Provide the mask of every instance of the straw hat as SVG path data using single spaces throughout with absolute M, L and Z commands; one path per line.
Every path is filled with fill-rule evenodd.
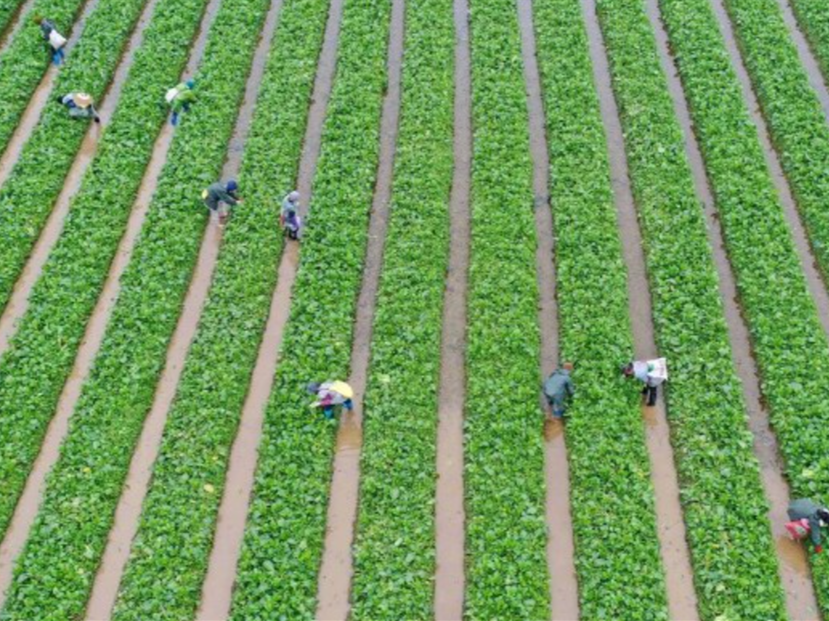
M 84 93 L 76 93 L 73 98 L 73 100 L 77 107 L 82 108 L 86 108 L 92 105 L 93 99 L 90 94 Z
M 354 395 L 353 390 L 347 383 L 340 381 L 335 381 L 331 384 L 330 389 L 338 393 L 347 399 L 351 399 Z

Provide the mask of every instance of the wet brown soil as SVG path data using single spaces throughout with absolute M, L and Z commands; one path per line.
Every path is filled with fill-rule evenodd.
M 116 509 L 115 520 L 94 584 L 87 612 L 87 620 L 108 618 L 114 605 L 123 571 L 129 558 L 131 544 L 138 528 L 142 505 L 150 484 L 153 464 L 158 454 L 168 412 L 175 397 L 188 352 L 197 330 L 201 313 L 207 298 L 222 239 L 222 229 L 211 222 L 205 231 L 196 266 L 184 303 L 183 309 L 168 349 L 165 367 L 156 390 L 155 398 L 132 459 L 123 494 Z M 222 173 L 224 179 L 237 176 L 241 164 L 242 148 L 249 128 L 258 90 L 262 80 L 267 52 L 277 22 L 281 1 L 275 0 L 270 8 L 256 53 Z M 192 53 L 185 76 L 193 72 L 203 56 L 209 27 L 219 10 L 220 0 L 211 0 L 204 15 L 200 32 Z M 133 215 L 140 211 L 145 214 L 157 179 L 156 175 L 148 188 L 143 205 L 137 205 Z M 172 132 L 170 126 L 165 126 L 160 139 L 166 135 L 165 150 L 169 148 Z M 164 159 L 160 157 L 160 167 Z
M 264 414 L 272 387 L 284 330 L 289 314 L 293 284 L 295 280 L 299 259 L 299 244 L 287 243 L 279 266 L 277 285 L 272 298 L 268 320 L 242 413 L 239 430 L 230 455 L 227 479 L 218 515 L 217 525 L 206 578 L 203 586 L 201 603 L 197 615 L 198 621 L 213 621 L 227 618 L 231 607 L 232 594 L 254 480 Z M 300 216 L 306 217 L 319 153 L 327 106 L 335 74 L 343 0 L 332 0 L 330 7 L 309 110 L 308 122 L 298 174 L 297 187 L 302 197 Z
M 709 239 L 719 279 L 719 287 L 728 327 L 733 361 L 741 382 L 749 418 L 749 427 L 754 437 L 754 450 L 761 467 L 761 479 L 770 507 L 769 516 L 778 554 L 780 578 L 785 590 L 787 612 L 791 619 L 814 619 L 818 609 L 805 553 L 802 546 L 794 544 L 785 534 L 786 510 L 789 500 L 789 489 L 784 477 L 776 440 L 769 423 L 769 414 L 763 404 L 756 362 L 753 355 L 748 329 L 739 306 L 735 278 L 724 245 L 724 237 L 699 146 L 694 133 L 689 109 L 675 63 L 670 53 L 667 34 L 661 20 L 658 0 L 647 0 L 647 12 L 655 33 L 662 69 L 667 78 L 676 116 L 682 127 L 688 159 L 691 167 L 697 194 L 704 204 Z
M 467 0 L 454 0 L 453 10 L 455 27 L 454 106 L 454 167 L 449 209 L 450 221 L 450 249 L 443 312 L 440 379 L 438 405 L 436 506 L 435 511 L 436 565 L 434 600 L 436 621 L 449 621 L 463 618 L 465 570 L 464 443 L 463 425 L 466 388 L 465 362 L 470 231 L 470 197 L 472 146 L 471 111 L 471 75 L 469 29 L 469 12 Z
M 637 359 L 655 358 L 658 354 L 655 343 L 651 304 L 641 236 L 637 219 L 637 213 L 630 186 L 625 148 L 619 115 L 612 89 L 609 65 L 596 13 L 595 0 L 583 0 L 583 4 L 597 89 L 599 93 L 601 112 L 608 141 L 612 183 L 617 209 L 624 257 L 628 272 L 628 290 L 635 354 Z M 662 391 L 655 408 L 643 408 L 655 501 L 658 535 L 662 560 L 665 571 L 669 613 L 672 620 L 691 621 L 698 619 L 697 603 L 679 496 L 679 491 L 663 396 Z
M 353 571 L 351 550 L 358 507 L 362 426 L 363 398 L 367 380 L 374 313 L 381 272 L 391 193 L 400 108 L 400 88 L 403 54 L 405 0 L 392 0 L 392 5 L 387 65 L 388 80 L 381 121 L 379 163 L 370 220 L 362 284 L 357 304 L 349 383 L 354 390 L 354 412 L 343 416 L 338 433 L 327 518 L 327 526 L 318 584 L 316 619 L 323 621 L 344 620 L 349 616 L 351 582 Z
M 540 296 L 539 317 L 542 350 L 540 371 L 542 378 L 547 376 L 557 367 L 559 354 L 558 333 L 558 311 L 556 299 L 556 277 L 554 259 L 554 234 L 549 192 L 550 164 L 546 133 L 546 124 L 537 59 L 531 0 L 517 0 L 518 16 L 522 41 L 522 51 L 528 103 L 531 157 L 533 161 L 533 178 L 535 218 L 537 241 L 536 265 Z M 570 506 L 569 466 L 562 422 L 548 419 L 546 406 L 541 398 L 540 402 L 544 414 L 546 501 L 546 516 L 548 536 L 547 556 L 551 598 L 551 619 L 565 621 L 579 618 L 578 586 L 575 568 L 573 534 Z
M 756 127 L 758 136 L 765 156 L 767 166 L 770 172 L 791 231 L 792 236 L 811 295 L 817 307 L 819 317 L 825 333 L 829 336 L 829 295 L 815 260 L 790 187 L 782 168 L 779 156 L 772 146 L 770 135 L 736 40 L 732 25 L 722 0 L 710 0 L 730 57 L 732 66 L 741 84 L 748 113 Z
M 0 319 L 0 356 L 6 350 L 20 320 L 28 310 L 28 299 L 49 257 L 63 230 L 64 223 L 74 198 L 81 187 L 85 173 L 95 156 L 103 127 L 111 120 L 138 49 L 143 41 L 144 33 L 159 0 L 149 0 L 145 6 L 111 82 L 102 99 L 100 110 L 101 124 L 90 123 L 79 150 L 65 180 L 60 194 L 13 290 L 12 295 Z M 49 97 L 49 91 L 41 92 L 39 88 L 35 97 Z M 33 129 L 39 119 L 39 115 L 30 119 Z

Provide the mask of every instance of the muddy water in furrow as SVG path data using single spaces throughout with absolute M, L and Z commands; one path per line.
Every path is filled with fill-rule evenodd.
M 658 354 L 655 343 L 651 303 L 641 236 L 638 224 L 636 208 L 630 187 L 624 141 L 619 115 L 612 88 L 610 70 L 596 11 L 595 0 L 583 0 L 591 56 L 602 116 L 607 136 L 613 190 L 616 203 L 624 257 L 628 272 L 628 291 L 635 355 L 638 359 L 653 358 Z M 654 493 L 660 551 L 665 572 L 670 618 L 676 621 L 692 621 L 698 619 L 697 602 L 679 495 L 678 484 L 663 397 L 662 393 L 655 408 L 643 407 L 643 417 L 646 423 L 646 435 Z
M 517 0 L 529 116 L 530 146 L 533 163 L 533 176 L 535 219 L 537 242 L 536 264 L 540 296 L 539 317 L 542 351 L 540 372 L 543 379 L 557 367 L 559 354 L 553 222 L 550 204 L 549 187 L 550 166 L 545 117 L 537 59 L 531 0 Z M 553 620 L 569 621 L 579 618 L 578 587 L 575 568 L 572 522 L 569 501 L 569 466 L 562 422 L 549 419 L 545 414 L 544 430 L 545 444 L 546 513 L 548 537 L 547 555 L 551 597 L 551 616 Z M 541 398 L 542 411 L 547 411 Z
M 101 127 L 109 123 L 119 101 L 123 87 L 133 63 L 136 52 L 143 40 L 144 32 L 150 21 L 158 0 L 149 0 L 143 10 L 138 23 L 111 82 L 102 99 L 103 103 L 99 111 L 102 124 L 91 123 L 70 169 L 58 198 L 14 288 L 10 299 L 0 318 L 0 356 L 8 348 L 10 340 L 14 335 L 18 321 L 23 317 L 28 307 L 29 295 L 37 282 L 52 250 L 60 236 L 73 199 L 80 189 L 85 173 L 95 156 L 101 135 Z
M 367 382 L 373 322 L 389 211 L 400 108 L 400 88 L 403 52 L 405 0 L 392 0 L 392 6 L 387 65 L 388 81 L 382 112 L 379 159 L 373 203 L 371 210 L 362 284 L 357 303 L 351 359 L 349 383 L 354 390 L 354 411 L 343 417 L 337 435 L 325 538 L 318 585 L 316 618 L 321 621 L 344 620 L 349 616 L 351 583 L 353 572 L 352 547 L 359 495 L 360 459 L 362 432 L 363 398 Z
M 139 524 L 142 505 L 150 483 L 153 463 L 158 455 L 167 415 L 174 399 L 189 349 L 194 337 L 207 296 L 222 240 L 222 229 L 210 221 L 206 229 L 193 275 L 176 328 L 168 348 L 165 367 L 157 387 L 153 405 L 148 415 L 131 462 L 123 494 L 116 509 L 114 524 L 93 587 L 87 610 L 87 619 L 108 618 L 114 605 L 123 572 L 129 557 L 131 544 Z M 245 138 L 248 131 L 270 44 L 281 7 L 281 0 L 275 0 L 271 5 L 256 52 L 239 114 L 222 172 L 224 179 L 236 176 L 239 170 Z M 203 55 L 207 34 L 220 5 L 219 0 L 212 0 L 201 24 L 200 33 L 185 75 L 192 73 Z M 159 156 L 155 174 L 145 178 L 143 201 L 135 207 L 131 224 L 136 220 L 136 235 L 151 200 L 164 158 Z M 170 128 L 166 127 L 159 140 L 171 134 Z M 115 293 L 110 301 L 106 315 L 111 311 Z M 164 143 L 165 156 L 169 145 L 169 136 Z
M 51 98 L 52 91 L 59 69 L 50 63 L 40 83 L 34 92 L 25 110 L 0 159 L 0 187 L 5 183 L 20 155 L 26 143 L 31 136 L 40 118 L 42 111 Z M 86 21 L 93 10 L 97 7 L 99 0 L 87 0 L 80 17 L 73 26 L 65 47 L 66 57 L 70 56 L 85 27 Z
M 440 379 L 438 408 L 436 505 L 435 511 L 436 561 L 434 604 L 436 621 L 450 621 L 462 618 L 465 586 L 465 517 L 463 471 L 464 465 L 464 443 L 463 426 L 466 389 L 465 361 L 470 230 L 470 194 L 472 151 L 471 107 L 471 74 L 469 28 L 469 12 L 467 0 L 454 0 L 455 46 L 454 89 L 454 167 L 450 203 L 450 249 L 443 312 Z
M 821 323 L 825 333 L 829 336 L 829 295 L 815 260 L 788 181 L 783 172 L 779 156 L 773 147 L 767 127 L 736 41 L 732 26 L 722 0 L 710 0 L 730 57 L 732 66 L 741 84 L 747 109 L 756 127 L 767 165 L 770 172 L 791 231 L 792 235 L 809 290 L 816 305 Z
M 232 599 L 232 594 L 254 480 L 264 414 L 272 388 L 285 326 L 289 316 L 292 289 L 299 261 L 299 244 L 287 241 L 278 270 L 277 285 L 272 298 L 269 315 L 242 413 L 239 429 L 231 452 L 225 488 L 219 510 L 215 535 L 197 617 L 198 621 L 215 621 L 228 618 Z M 302 198 L 300 214 L 304 220 L 307 216 L 307 206 L 311 203 L 312 184 L 316 169 L 327 107 L 335 75 L 340 26 L 344 0 L 331 0 L 323 44 L 317 68 L 297 182 L 297 188 Z
M 749 417 L 749 427 L 754 437 L 754 450 L 760 464 L 763 487 L 770 505 L 769 517 L 778 553 L 780 578 L 785 590 L 787 611 L 791 619 L 812 619 L 818 614 L 817 604 L 804 548 L 786 537 L 784 525 L 787 520 L 786 510 L 789 502 L 789 489 L 783 474 L 776 438 L 770 427 L 768 413 L 763 403 L 756 363 L 754 359 L 748 329 L 739 307 L 735 279 L 724 245 L 724 238 L 714 198 L 707 178 L 703 159 L 697 142 L 684 92 L 669 46 L 667 34 L 662 22 L 657 0 L 647 0 L 647 12 L 656 36 L 657 46 L 663 71 L 667 78 L 676 116 L 682 127 L 687 155 L 691 168 L 698 197 L 703 201 L 708 227 L 708 235 L 719 278 L 719 286 L 728 327 L 733 361 L 741 382 Z

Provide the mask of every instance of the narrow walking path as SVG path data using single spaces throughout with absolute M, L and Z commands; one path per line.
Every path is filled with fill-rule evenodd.
M 472 154 L 470 45 L 469 36 L 469 9 L 467 0 L 454 0 L 453 6 L 455 30 L 454 103 L 454 167 L 450 200 L 450 250 L 443 310 L 437 441 L 437 469 L 435 521 L 436 567 L 434 600 L 435 618 L 440 621 L 463 618 L 465 582 L 465 518 L 463 473 L 464 465 L 464 443 L 463 426 L 466 391 L 466 344 L 467 298 L 470 238 L 470 193 Z
M 666 76 L 676 116 L 682 128 L 685 141 L 686 153 L 691 169 L 697 194 L 704 206 L 709 240 L 718 274 L 719 286 L 729 333 L 733 361 L 742 385 L 744 399 L 748 407 L 749 427 L 754 437 L 754 450 L 761 467 L 762 482 L 770 507 L 769 518 L 771 522 L 778 556 L 780 578 L 785 590 L 787 611 L 791 619 L 810 619 L 819 613 L 804 549 L 788 537 L 783 526 L 787 520 L 786 511 L 789 500 L 789 490 L 784 475 L 776 438 L 769 424 L 769 414 L 764 404 L 756 362 L 754 358 L 748 329 L 739 305 L 735 277 L 724 244 L 724 238 L 715 201 L 706 174 L 704 161 L 694 131 L 683 87 L 670 51 L 668 37 L 661 19 L 659 0 L 647 0 L 647 12 L 654 32 L 663 72 Z
M 206 228 L 195 269 L 174 334 L 168 348 L 164 371 L 158 384 L 153 405 L 147 418 L 132 459 L 123 494 L 116 509 L 115 519 L 93 587 L 87 611 L 89 621 L 110 617 L 124 570 L 130 554 L 131 544 L 139 525 L 143 501 L 148 491 L 154 462 L 159 450 L 168 412 L 173 402 L 189 348 L 196 333 L 200 316 L 206 300 L 222 239 L 222 230 L 211 222 Z M 240 168 L 245 138 L 249 129 L 258 91 L 264 71 L 264 64 L 281 8 L 281 0 L 274 0 L 265 22 L 231 141 L 222 173 L 224 179 L 235 177 Z M 212 0 L 201 29 L 197 43 L 198 54 L 191 56 L 188 71 L 197 66 L 204 49 L 212 20 L 218 10 L 219 0 Z
M 595 7 L 595 0 L 582 0 L 584 10 L 596 85 L 600 100 L 601 112 L 607 134 L 613 191 L 619 214 L 619 225 L 625 261 L 628 269 L 628 287 L 630 312 L 636 359 L 653 358 L 658 354 L 655 343 L 651 304 L 641 238 L 635 205 L 630 187 L 623 134 L 611 85 L 610 73 Z M 696 595 L 686 538 L 669 429 L 665 413 L 664 394 L 653 409 L 642 406 L 656 504 L 658 532 L 662 559 L 665 572 L 670 617 L 676 621 L 690 621 L 698 619 Z
M 383 255 L 394 166 L 394 160 L 400 112 L 400 87 L 403 57 L 405 0 L 393 0 L 392 5 L 387 66 L 388 77 L 381 122 L 379 162 L 373 202 L 370 215 L 368 241 L 364 265 L 362 286 L 358 297 L 351 358 L 349 383 L 354 390 L 354 409 L 351 415 L 343 417 L 338 431 L 326 525 L 326 532 L 319 576 L 316 618 L 321 621 L 336 619 L 344 621 L 349 615 L 351 582 L 353 571 L 351 550 L 359 499 L 360 452 L 362 441 L 362 401 L 367 381 L 374 313 Z
M 29 297 L 42 272 L 43 268 L 60 236 L 74 198 L 80 189 L 85 173 L 95 157 L 103 129 L 110 121 L 120 100 L 123 88 L 133 64 L 136 52 L 142 43 L 144 34 L 159 0 L 148 0 L 107 91 L 102 98 L 102 104 L 99 110 L 101 125 L 91 123 L 65 180 L 64 185 L 17 282 L 7 305 L 0 317 L 0 356 L 6 351 L 15 332 L 19 321 L 25 314 L 29 305 Z M 30 134 L 39 119 L 41 109 L 31 120 Z M 40 94 L 40 87 L 35 97 L 45 97 L 44 105 L 50 98 L 50 91 Z M 5 173 L 10 172 L 19 150 Z M 6 179 L 0 172 L 0 178 Z
M 251 495 L 254 484 L 258 451 L 263 429 L 264 414 L 273 385 L 284 331 L 289 315 L 292 290 L 299 262 L 300 246 L 294 242 L 285 246 L 278 270 L 278 278 L 271 302 L 270 311 L 242 413 L 239 429 L 230 455 L 228 472 L 218 516 L 217 525 L 207 573 L 202 589 L 201 601 L 197 616 L 199 621 L 213 621 L 227 618 L 230 612 L 233 591 Z M 331 0 L 312 96 L 296 185 L 302 199 L 300 217 L 307 218 L 307 206 L 311 204 L 312 186 L 318 160 L 327 108 L 336 71 L 337 51 L 344 0 Z
M 766 158 L 766 162 L 783 208 L 784 214 L 789 225 L 810 293 L 817 308 L 820 321 L 825 333 L 829 336 L 829 294 L 817 266 L 789 183 L 783 171 L 778 153 L 773 147 L 768 129 L 737 43 L 731 22 L 722 0 L 710 0 L 734 70 L 742 87 L 746 107 L 757 130 L 757 134 Z
M 558 311 L 556 299 L 556 278 L 554 258 L 554 235 L 549 190 L 550 166 L 545 117 L 536 52 L 532 0 L 517 0 L 518 14 L 521 35 L 529 117 L 530 147 L 533 164 L 533 180 L 536 233 L 538 241 L 536 257 L 538 285 L 540 294 L 539 323 L 541 334 L 541 377 L 546 378 L 559 364 Z M 569 468 L 563 422 L 548 419 L 546 408 L 542 405 L 544 412 L 546 495 L 546 514 L 548 537 L 547 555 L 551 597 L 551 618 L 555 621 L 571 621 L 579 618 L 578 586 L 575 568 L 573 531 L 569 499 L 570 495 Z

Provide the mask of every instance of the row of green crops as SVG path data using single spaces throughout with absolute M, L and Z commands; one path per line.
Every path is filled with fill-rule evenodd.
M 41 119 L 0 192 L 0 233 L 4 242 L 0 247 L 0 308 L 6 306 L 14 285 L 45 222 L 63 186 L 64 181 L 90 122 L 69 117 L 66 108 L 51 101 L 44 110 Z M 85 91 L 99 99 L 112 79 L 120 58 L 143 7 L 145 0 L 100 0 L 98 5 L 88 19 L 84 35 L 56 80 L 54 93 L 63 95 L 75 91 Z M 0 58 L 0 67 L 11 61 Z M 21 34 L 35 34 L 24 30 Z
M 642 0 L 600 0 L 600 15 L 613 68 L 613 80 L 622 115 L 631 175 L 644 233 L 658 339 L 662 352 L 669 357 L 672 373 L 668 397 L 669 414 L 701 618 L 782 618 L 785 614 L 763 490 L 747 424 L 740 383 L 735 375 L 716 273 L 708 241 L 703 210 L 697 198 L 684 143 L 658 57 L 653 34 Z M 750 167 L 754 161 L 762 167 L 762 153 L 733 160 L 736 166 Z M 706 92 L 708 102 L 718 106 L 727 98 L 717 87 Z M 730 140 L 718 147 L 722 154 L 739 141 L 726 132 Z M 742 186 L 739 195 L 745 200 L 752 192 Z M 707 54 L 708 42 L 702 45 L 695 53 Z M 766 204 L 774 205 L 774 196 L 768 195 Z
M 0 90 L 4 95 L 4 104 L 0 116 L 0 150 L 4 150 L 20 120 L 34 91 L 40 82 L 46 69 L 51 61 L 51 50 L 43 38 L 38 25 L 33 21 L 35 16 L 44 16 L 52 20 L 61 34 L 69 39 L 71 28 L 82 28 L 85 35 L 95 31 L 90 28 L 93 24 L 72 23 L 79 19 L 85 4 L 97 0 L 37 0 L 27 15 L 23 16 L 24 22 L 0 55 Z M 64 71 L 76 63 L 74 58 L 85 44 L 78 44 L 67 57 L 68 61 Z
M 295 182 L 307 114 L 328 6 L 326 0 L 289 0 L 282 8 L 254 118 L 239 177 L 246 201 L 228 226 L 213 279 L 212 288 L 171 409 L 152 482 L 123 584 L 118 619 L 141 619 L 171 615 L 177 618 L 191 618 L 196 609 L 209 554 L 231 446 L 265 326 L 282 246 L 277 218 L 279 199 Z
M 381 102 L 386 83 L 385 67 L 390 9 L 388 0 L 346 0 L 341 25 L 336 81 L 330 99 L 306 233 L 302 242 L 301 259 L 273 391 L 266 412 L 257 476 L 237 580 L 232 617 L 239 620 L 312 618 L 324 535 L 335 427 L 325 422 L 317 410 L 309 411 L 310 398 L 303 388 L 307 382 L 347 377 L 356 303 L 367 239 L 367 224 L 378 163 Z
M 453 169 L 453 61 L 454 33 L 451 0 L 409 0 L 406 4 L 405 63 L 403 69 L 401 114 L 389 224 L 373 336 L 371 369 L 365 400 L 360 507 L 356 540 L 352 619 L 431 618 L 435 557 L 434 506 L 436 467 L 437 392 L 440 366 L 441 316 L 448 250 L 448 201 Z
M 829 397 L 829 349 L 805 281 L 791 237 L 764 160 L 754 125 L 750 122 L 742 92 L 708 2 L 663 0 L 664 19 L 673 45 L 716 199 L 745 315 L 747 319 L 762 378 L 762 388 L 786 463 L 786 470 L 794 495 L 824 495 L 829 478 L 825 468 L 829 446 L 825 432 L 829 418 L 823 406 Z M 812 574 L 825 610 L 829 593 L 829 562 L 820 560 Z
M 546 560 L 545 498 L 542 420 L 538 405 L 540 338 L 537 322 L 538 294 L 535 272 L 535 236 L 527 112 L 516 7 L 512 0 L 471 1 L 471 29 L 473 160 L 471 195 L 471 238 L 468 310 L 467 393 L 465 428 L 465 473 L 467 533 L 467 575 L 466 616 L 470 619 L 543 619 L 549 615 L 549 590 Z
M 24 19 L 28 16 L 21 14 L 26 0 L 4 0 L 0 5 L 0 40 L 6 37 L 10 36 L 11 32 L 14 27 L 16 20 L 15 18 L 20 15 L 19 19 Z
M 811 48 L 817 59 L 824 76 L 829 76 L 829 15 L 824 0 L 789 0 L 792 9 L 796 16 L 799 25 L 805 33 Z
M 241 96 L 255 42 L 267 5 L 263 0 L 225 0 L 211 28 L 207 49 L 199 73 L 199 103 L 187 117 L 176 136 L 132 260 L 123 277 L 121 292 L 96 363 L 80 397 L 61 456 L 48 480 L 43 506 L 16 572 L 15 585 L 7 606 L 15 618 L 36 618 L 39 610 L 65 610 L 65 619 L 81 614 L 110 528 L 132 452 L 148 410 L 197 255 L 204 223 L 199 194 L 219 173 Z M 106 228 L 111 222 L 106 218 L 96 219 L 108 206 L 106 198 L 123 191 L 118 173 L 111 173 L 111 185 L 103 189 L 99 202 L 85 196 L 77 205 L 67 228 L 65 251 L 55 252 L 54 271 L 46 271 L 42 282 L 56 288 L 68 286 L 71 263 L 58 263 L 60 257 L 77 257 L 97 225 Z M 171 20 L 159 22 L 157 34 L 147 40 L 160 47 L 148 48 L 142 62 L 158 64 L 158 56 L 168 50 L 173 65 L 184 65 L 186 44 L 175 39 L 194 35 L 202 5 L 198 2 L 178 2 L 158 12 Z M 107 269 L 108 257 L 98 257 L 94 266 L 97 276 L 89 286 L 98 289 Z M 45 349 L 42 357 L 61 356 L 61 332 L 56 328 L 53 349 Z M 162 119 L 154 97 L 146 101 L 148 115 L 153 113 L 155 130 Z M 29 375 L 15 376 L 17 383 L 38 381 L 37 364 L 31 363 Z M 158 75 L 154 90 L 179 72 L 173 67 Z M 49 306 L 51 314 L 42 316 L 60 327 L 60 309 Z M 119 208 L 121 223 L 129 211 L 132 195 Z M 89 309 L 97 296 L 78 293 Z M 227 38 L 233 36 L 248 44 L 227 46 Z M 134 188 L 142 168 L 139 164 L 130 185 Z M 20 413 L 40 412 L 43 404 L 34 409 L 34 404 Z M 73 324 L 75 346 L 81 330 Z M 112 252 L 117 237 L 106 242 Z M 82 327 L 85 316 L 72 318 Z M 87 244 L 90 254 L 97 244 Z M 72 239 L 77 247 L 72 255 Z
M 638 392 L 619 378 L 618 368 L 633 352 L 628 305 L 626 273 L 617 226 L 617 214 L 611 189 L 607 147 L 591 65 L 583 16 L 579 0 L 540 0 L 535 3 L 535 18 L 551 163 L 551 197 L 556 233 L 557 293 L 559 307 L 561 352 L 564 358 L 576 362 L 577 397 L 566 432 L 570 460 L 571 499 L 582 616 L 586 619 L 613 618 L 664 619 L 667 615 L 666 595 L 656 531 L 654 502 Z
M 163 116 L 158 101 L 168 84 L 175 82 L 185 62 L 188 44 L 195 33 L 204 2 L 200 0 L 169 2 L 161 1 L 146 32 L 124 87 L 121 105 L 101 141 L 98 154 L 89 169 L 65 223 L 65 228 L 30 296 L 29 308 L 0 363 L 0 417 L 4 422 L 0 429 L 0 479 L 4 492 L 0 500 L 0 534 L 5 530 L 70 370 L 87 321 L 100 292 L 127 219 Z M 43 187 L 32 186 L 17 205 L 39 198 L 51 205 Z M 50 116 L 53 127 L 63 126 L 65 110 L 59 110 L 61 118 Z M 54 192 L 59 192 L 61 181 L 55 179 Z M 158 56 L 165 56 L 166 63 L 157 63 Z M 85 123 L 75 123 L 82 133 Z
M 790 37 L 776 0 L 726 0 L 724 4 L 731 15 L 736 37 L 757 95 L 773 141 L 780 154 L 783 168 L 790 183 L 819 265 L 824 276 L 829 275 L 829 214 L 825 208 L 826 197 L 829 193 L 829 127 L 818 99 L 801 64 L 796 48 Z M 706 4 L 706 15 L 711 8 Z

